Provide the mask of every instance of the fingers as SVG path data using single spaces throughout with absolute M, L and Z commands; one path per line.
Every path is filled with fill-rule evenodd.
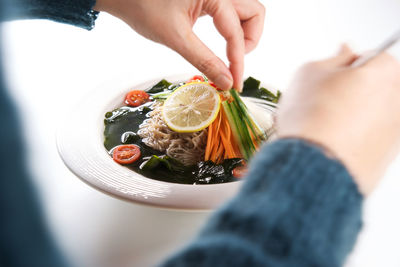
M 242 80 L 244 65 L 245 46 L 243 29 L 242 29 L 239 17 L 231 2 L 223 0 L 217 1 L 210 1 L 208 6 L 205 7 L 208 14 L 212 16 L 217 29 L 227 42 L 227 57 L 230 63 L 230 69 L 233 79 L 233 87 L 239 91 L 242 91 Z
M 253 0 L 245 0 L 247 1 L 239 0 L 234 0 L 234 6 L 236 11 L 239 17 L 244 34 L 245 44 L 245 49 L 246 53 L 252 51 L 257 45 L 261 37 L 263 31 L 265 16 L 265 8 L 259 1 Z
M 163 42 L 176 51 L 208 77 L 219 87 L 225 91 L 233 87 L 241 92 L 243 84 L 242 80 L 244 67 L 244 53 L 253 50 L 259 41 L 263 28 L 265 13 L 265 9 L 257 0 L 208 0 L 203 3 L 201 14 L 206 13 L 213 17 L 214 23 L 218 31 L 225 39 L 227 43 L 227 57 L 229 61 L 229 68 L 209 49 L 201 41 L 191 30 L 192 24 L 182 25 L 182 20 L 178 23 L 180 30 L 178 38 L 174 38 L 168 35 Z
M 399 61 L 398 61 L 392 56 L 389 53 L 385 52 L 373 58 L 365 64 L 365 67 L 374 67 L 376 68 L 383 69 L 390 72 L 394 70 L 398 70 L 400 65 Z
M 248 53 L 255 49 L 260 39 L 263 29 L 264 21 L 264 17 L 260 16 L 255 16 L 250 19 L 243 22 L 242 23 L 242 27 L 244 32 L 245 44 L 245 52 Z
M 347 44 L 342 44 L 344 45 L 341 45 L 340 49 L 337 55 L 333 57 L 323 61 L 323 62 L 332 66 L 341 67 L 345 67 L 351 65 L 354 61 L 354 60 L 358 58 L 358 55 L 353 52 Z
M 363 69 L 372 74 L 380 73 L 380 74 L 385 76 L 385 81 L 389 82 L 399 90 L 400 88 L 400 62 L 394 57 L 388 53 L 384 52 L 369 61 L 364 65 L 360 67 L 361 71 Z
M 214 82 L 217 86 L 223 90 L 229 90 L 233 85 L 233 78 L 230 71 L 222 60 L 217 57 L 191 30 L 190 25 L 187 28 L 187 33 L 181 38 L 173 38 L 174 42 L 169 46 L 176 51 L 181 55 L 201 72 Z

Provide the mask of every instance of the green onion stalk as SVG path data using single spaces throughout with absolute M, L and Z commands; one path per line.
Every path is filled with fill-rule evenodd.
M 256 151 L 256 145 L 259 146 L 261 142 L 267 139 L 266 135 L 262 128 L 258 125 L 254 118 L 249 112 L 245 104 L 242 100 L 237 92 L 233 89 L 229 91 L 230 95 L 230 99 L 222 102 L 222 105 L 224 112 L 227 116 L 228 122 L 232 130 L 233 135 L 237 142 L 241 153 L 245 160 L 249 160 L 253 156 Z M 253 135 L 255 140 L 253 141 L 251 134 Z

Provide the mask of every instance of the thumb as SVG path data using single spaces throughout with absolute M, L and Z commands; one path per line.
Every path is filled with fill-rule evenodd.
M 339 67 L 343 67 L 348 66 L 352 63 L 353 63 L 356 58 L 357 60 L 358 55 L 353 52 L 347 44 L 342 44 L 337 55 L 331 58 L 326 60 L 326 62 L 332 65 Z
M 347 44 L 342 44 L 340 47 L 339 51 L 336 56 L 327 59 L 322 61 L 324 63 L 330 66 L 341 67 L 345 67 L 350 65 L 357 59 L 358 55 L 355 54 L 350 48 Z
M 223 90 L 228 90 L 232 87 L 233 83 L 233 79 L 230 71 L 223 61 L 219 58 L 196 36 L 191 29 L 190 29 L 183 39 L 181 37 L 179 42 L 176 38 L 174 44 L 171 44 L 171 48 L 177 52 L 182 56 L 217 85 L 217 86 Z

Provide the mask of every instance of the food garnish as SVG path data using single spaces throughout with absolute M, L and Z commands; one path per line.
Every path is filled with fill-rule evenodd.
M 141 153 L 140 148 L 136 145 L 131 144 L 129 145 L 121 145 L 114 148 L 113 153 L 113 160 L 120 164 L 129 164 L 133 163 L 139 159 L 141 155 Z
M 262 99 L 276 104 L 279 100 L 282 93 L 278 90 L 276 94 L 272 93 L 271 91 L 266 88 L 262 87 L 260 87 L 260 81 L 253 78 L 254 77 L 248 77 L 244 82 L 243 87 L 243 91 L 240 96 L 252 97 Z M 265 103 L 268 104 L 268 102 Z
M 193 82 L 204 82 L 206 81 L 204 76 L 200 75 L 196 75 L 194 76 L 190 79 L 186 82 L 188 83 Z
M 233 169 L 232 174 L 235 178 L 242 178 L 247 175 L 248 171 L 248 167 L 245 165 L 241 165 L 243 166 L 238 166 Z
M 125 102 L 128 106 L 137 107 L 144 104 L 145 103 L 150 101 L 150 96 L 149 94 L 142 90 L 132 90 L 126 95 Z
M 263 100 L 261 105 L 266 105 L 275 108 L 280 96 L 280 92 L 275 94 L 261 86 L 259 81 L 250 76 L 244 83 L 243 92 L 240 96 L 236 90 L 222 91 L 204 75 L 196 75 L 185 82 L 171 83 L 163 79 L 145 91 L 139 90 L 134 90 L 128 93 L 125 99 L 125 105 L 106 113 L 104 121 L 105 125 L 104 134 L 104 145 L 116 162 L 145 176 L 154 179 L 173 183 L 196 184 L 209 184 L 230 182 L 240 180 L 247 172 L 247 164 L 254 154 L 269 137 L 273 128 L 271 124 L 262 123 L 265 130 L 261 128 L 247 108 L 241 97 L 248 96 Z M 249 106 L 254 113 L 254 106 Z
M 209 126 L 215 119 L 220 109 L 220 97 L 215 88 L 206 82 L 190 82 L 180 87 L 169 96 L 164 103 L 162 112 L 164 120 L 168 127 L 177 132 L 197 132 Z

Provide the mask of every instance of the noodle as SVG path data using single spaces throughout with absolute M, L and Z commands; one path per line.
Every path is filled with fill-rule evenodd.
M 162 103 L 154 103 L 154 108 L 149 114 L 150 118 L 145 120 L 140 126 L 140 129 L 137 134 L 142 138 L 143 143 L 152 148 L 166 153 L 167 155 L 180 161 L 185 165 L 192 165 L 204 159 L 204 156 L 207 138 L 207 130 L 205 129 L 201 131 L 192 133 L 178 133 L 171 130 L 166 124 L 162 118 Z

